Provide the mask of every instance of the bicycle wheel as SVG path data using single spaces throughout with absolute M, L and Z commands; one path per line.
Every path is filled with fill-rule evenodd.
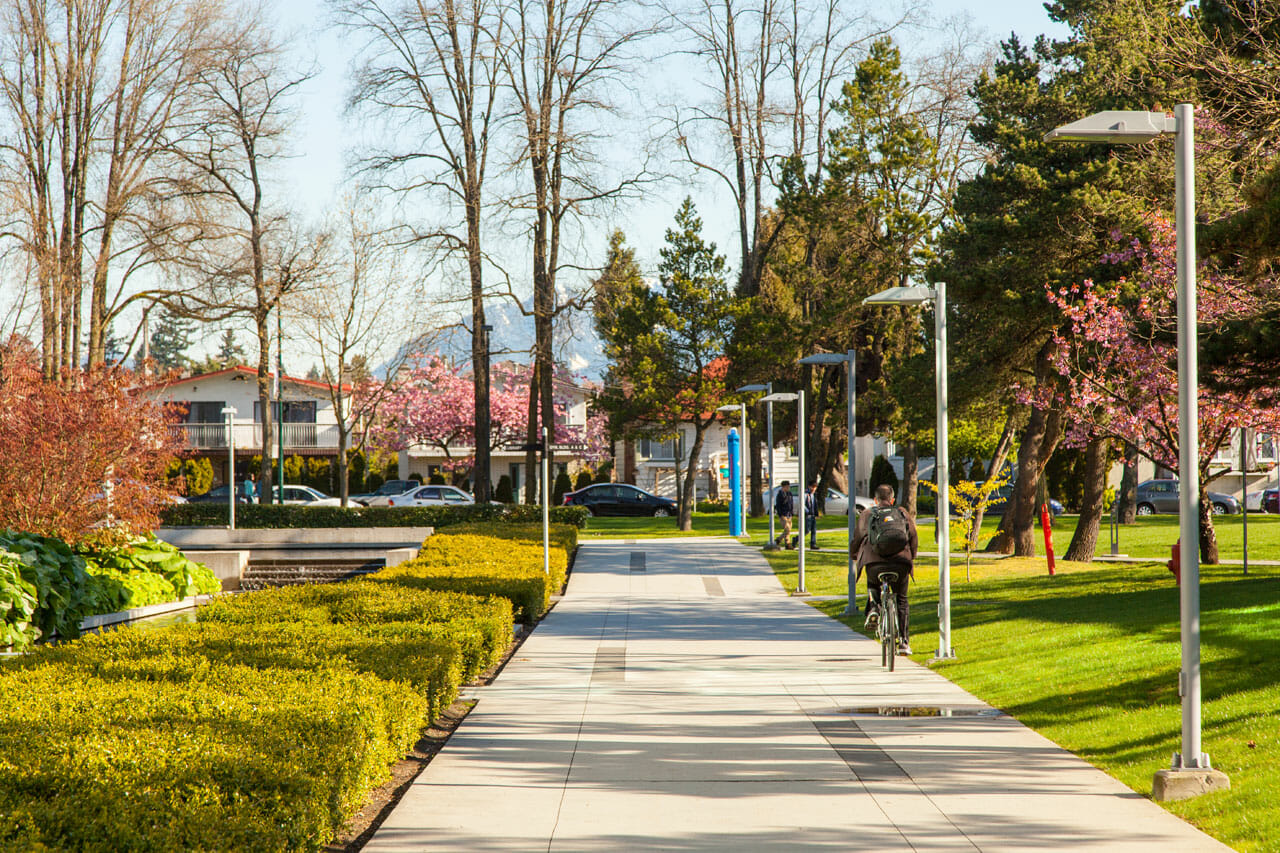
M 877 623 L 877 638 L 880 643 L 882 652 L 882 666 L 888 666 L 891 656 L 886 652 L 887 646 L 885 642 L 885 633 L 889 627 L 884 620 L 884 609 L 882 605 L 876 605 L 879 616 Z
M 898 633 L 899 635 L 896 595 L 891 585 L 887 583 L 882 586 L 881 596 L 882 606 L 882 621 L 886 626 L 884 641 L 884 647 L 888 660 L 888 668 L 892 673 L 895 669 Z

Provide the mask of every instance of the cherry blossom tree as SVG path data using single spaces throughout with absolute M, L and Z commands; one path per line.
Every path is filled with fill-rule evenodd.
M 473 463 L 475 434 L 474 409 L 474 386 L 469 373 L 462 365 L 454 365 L 436 352 L 416 359 L 418 365 L 398 381 L 398 386 L 384 397 L 378 419 L 370 430 L 370 441 L 394 451 L 417 445 L 439 449 L 446 458 L 446 468 L 455 471 L 469 470 Z M 524 442 L 528 413 L 528 400 L 532 371 L 528 365 L 498 364 L 492 368 L 490 450 Z M 587 449 L 578 455 L 592 465 L 608 458 L 610 452 L 606 417 L 592 412 L 583 426 L 566 424 L 571 401 L 565 390 L 583 380 L 561 369 L 556 374 L 556 431 L 554 443 L 584 443 Z M 373 393 L 371 385 L 362 392 Z M 455 456 L 461 450 L 467 455 Z
M 1108 263 L 1132 266 L 1132 272 L 1111 283 L 1093 281 L 1049 291 L 1049 298 L 1068 320 L 1059 336 L 1055 367 L 1064 379 L 1064 400 L 1072 414 L 1068 437 L 1082 443 L 1094 435 L 1105 435 L 1133 443 L 1142 455 L 1163 467 L 1177 471 L 1179 433 L 1176 331 L 1176 244 L 1173 226 L 1164 218 L 1148 218 L 1149 237 L 1124 241 L 1117 233 L 1118 250 L 1103 259 Z M 1213 478 L 1212 459 L 1236 429 L 1250 427 L 1269 432 L 1280 431 L 1280 414 L 1255 390 L 1220 390 L 1203 381 L 1198 388 L 1199 421 L 1198 478 L 1201 560 L 1210 564 L 1218 563 L 1218 547 L 1205 486 Z M 1224 270 L 1203 264 L 1198 273 L 1198 309 L 1200 325 L 1208 327 L 1249 315 L 1276 285 L 1271 281 L 1247 283 Z

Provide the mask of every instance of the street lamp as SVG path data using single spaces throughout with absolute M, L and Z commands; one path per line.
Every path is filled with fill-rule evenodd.
M 745 498 L 747 469 L 746 465 L 747 451 L 747 416 L 745 403 L 738 404 L 728 404 L 718 407 L 717 411 L 740 411 L 741 422 L 742 451 L 739 458 L 739 480 L 740 484 L 739 507 L 739 522 L 742 536 L 746 536 L 746 503 Z
M 769 500 L 768 512 L 769 516 L 769 539 L 766 548 L 773 548 L 775 539 L 773 499 L 774 477 L 772 401 L 767 404 L 767 440 L 769 447 L 768 476 Z M 737 391 L 741 393 L 757 393 L 763 391 L 768 395 L 772 394 L 772 382 L 764 384 L 750 384 L 739 387 Z M 768 400 L 767 396 L 763 399 Z
M 224 418 L 227 434 L 227 442 L 229 458 L 228 471 L 229 511 L 229 528 L 235 531 L 235 511 L 236 499 L 235 476 L 234 427 L 234 416 L 238 411 L 233 407 L 225 407 L 220 410 Z
M 850 348 L 846 354 L 830 353 L 820 353 L 807 356 L 799 360 L 799 364 L 818 365 L 844 364 L 846 368 L 847 384 L 847 438 L 848 460 L 848 483 L 847 534 L 849 547 L 854 541 L 858 514 L 856 510 L 855 415 L 856 352 Z M 848 593 L 846 607 L 842 615 L 847 617 L 856 614 L 856 560 L 850 547 L 848 551 L 847 583 Z
M 949 487 L 947 385 L 947 363 L 945 283 L 939 281 L 934 288 L 923 286 L 908 286 L 892 287 L 863 300 L 863 305 L 919 305 L 930 302 L 934 303 L 935 325 L 935 366 L 937 430 L 935 468 L 938 491 L 936 532 L 939 554 L 939 642 L 936 658 L 943 659 L 956 657 L 951 644 L 950 594 Z
M 1171 770 L 1157 772 L 1152 797 L 1158 800 L 1179 799 L 1230 786 L 1226 775 L 1211 768 L 1208 755 L 1201 750 L 1201 691 L 1198 504 L 1198 356 L 1195 228 L 1194 147 L 1194 108 L 1190 103 L 1177 104 L 1172 115 L 1149 111 L 1103 111 L 1052 130 L 1044 136 L 1046 142 L 1070 141 L 1115 144 L 1140 143 L 1170 134 L 1175 137 L 1175 208 L 1176 230 L 1179 445 L 1178 450 L 1180 556 L 1181 560 L 1180 607 L 1182 727 L 1182 750 L 1174 755 Z
M 799 475 L 801 498 L 801 510 L 798 514 L 798 583 L 795 595 L 808 595 L 805 585 L 805 535 L 803 497 L 805 485 L 805 420 L 804 391 L 802 389 L 795 393 L 772 393 L 761 399 L 767 403 L 797 401 L 797 422 Z

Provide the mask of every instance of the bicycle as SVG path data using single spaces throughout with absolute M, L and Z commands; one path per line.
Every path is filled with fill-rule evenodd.
M 878 606 L 877 639 L 882 643 L 882 666 L 887 666 L 890 672 L 894 671 L 900 632 L 898 621 L 897 598 L 893 585 L 898 579 L 897 572 L 881 570 L 879 576 L 881 587 L 880 602 Z

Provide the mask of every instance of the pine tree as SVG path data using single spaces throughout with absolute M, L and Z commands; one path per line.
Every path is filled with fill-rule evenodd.
M 185 354 L 192 344 L 192 338 L 197 326 L 196 322 L 189 318 L 179 316 L 166 309 L 156 318 L 154 327 L 150 333 L 149 354 L 159 368 L 163 370 L 183 367 L 190 361 Z

